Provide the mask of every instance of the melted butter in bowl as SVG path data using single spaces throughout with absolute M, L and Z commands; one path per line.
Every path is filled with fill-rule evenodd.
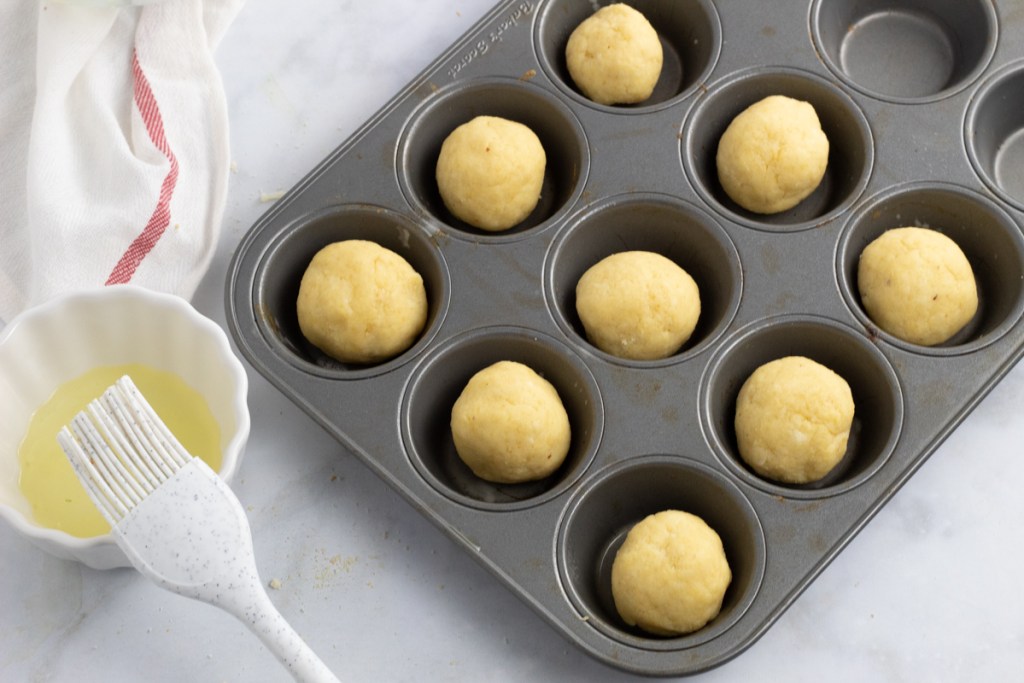
M 191 454 L 202 459 L 216 472 L 221 466 L 220 428 L 202 395 L 174 373 L 153 368 L 142 363 L 99 366 L 61 385 L 32 415 L 27 432 L 18 449 L 20 471 L 18 485 L 31 507 L 35 522 L 42 526 L 60 530 L 77 537 L 86 538 L 110 533 L 110 526 L 95 507 L 57 442 L 56 433 L 91 401 L 123 375 L 129 375 L 171 431 Z
M 127 557 L 110 534 L 95 526 L 99 517 L 55 441 L 58 430 L 124 373 L 130 375 L 188 451 L 205 459 L 228 485 L 239 468 L 250 429 L 246 370 L 234 354 L 225 331 L 182 298 L 131 285 L 115 285 L 65 294 L 21 313 L 0 330 L 0 416 L 0 519 L 33 545 L 57 557 L 78 561 L 96 569 L 131 566 Z M 190 433 L 211 422 L 217 427 L 213 435 L 199 436 Z M 172 387 L 180 383 L 191 390 L 183 395 Z M 203 405 L 203 418 L 188 412 Z M 54 414 L 40 407 L 52 400 Z M 32 469 L 45 468 L 35 482 Z M 27 457 L 50 465 L 25 463 Z

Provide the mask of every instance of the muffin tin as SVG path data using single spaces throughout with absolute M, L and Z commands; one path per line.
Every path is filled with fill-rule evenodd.
M 685 675 L 721 664 L 754 643 L 1022 355 L 1024 294 L 1024 13 L 983 0 L 823 0 L 764 3 L 757 12 L 737 0 L 651 0 L 632 2 L 656 26 L 665 48 L 665 69 L 651 99 L 639 106 L 611 107 L 591 103 L 575 90 L 562 57 L 569 32 L 600 4 L 565 0 L 503 1 L 255 223 L 234 255 L 226 288 L 229 327 L 244 356 L 263 374 L 569 640 L 610 666 L 651 675 Z M 302 338 L 294 312 L 298 283 L 312 255 L 330 241 L 368 238 L 403 255 L 423 276 L 431 308 L 426 330 L 409 351 L 378 366 L 348 366 L 327 359 Z M 811 357 L 845 376 L 854 394 L 856 417 L 847 454 L 827 479 L 808 486 L 784 486 L 757 477 L 738 457 L 731 419 L 740 385 L 759 364 L 791 353 Z M 652 637 L 621 622 L 610 597 L 609 572 L 614 553 L 632 523 L 668 507 L 701 515 L 721 535 L 734 576 L 719 616 L 701 631 L 680 638 Z M 546 481 L 495 486 L 475 478 L 456 456 L 448 425 L 452 405 L 471 374 L 497 360 L 519 360 L 541 373 L 557 387 L 571 419 L 572 447 L 563 467 Z M 944 346 L 923 349 L 876 329 L 858 302 L 855 267 L 862 247 L 887 228 L 910 224 L 942 229 L 963 248 L 977 276 L 981 307 L 967 329 Z M 625 361 L 588 345 L 574 307 L 574 284 L 588 267 L 606 255 L 626 249 L 656 250 L 681 264 L 699 284 L 704 309 L 693 337 L 678 354 L 660 361 Z M 811 101 L 832 144 L 827 174 L 818 191 L 794 209 L 768 218 L 743 211 L 726 197 L 715 179 L 714 156 L 718 138 L 733 116 L 768 93 Z M 549 161 L 540 205 L 524 223 L 504 233 L 481 233 L 446 212 L 432 178 L 441 141 L 454 127 L 479 114 L 503 116 L 530 125 L 545 146 Z

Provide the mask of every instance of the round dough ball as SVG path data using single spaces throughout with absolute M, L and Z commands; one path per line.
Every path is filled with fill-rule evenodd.
M 883 330 L 903 340 L 919 345 L 933 345 L 945 342 L 962 329 L 974 316 L 978 307 L 977 286 L 971 266 L 963 252 L 952 239 L 934 230 L 914 227 L 903 227 L 886 231 L 867 246 L 860 256 L 858 268 L 858 287 L 862 303 L 870 318 Z
M 619 357 L 638 360 L 650 360 L 668 357 L 680 349 L 690 337 L 697 323 L 701 308 L 698 287 L 690 275 L 671 260 L 659 254 L 641 251 L 628 251 L 608 256 L 587 270 L 576 285 L 576 308 L 590 341 L 601 350 Z
M 754 213 L 773 214 L 788 210 L 810 195 L 820 183 L 825 173 L 829 152 L 829 144 L 812 104 L 777 95 L 767 97 L 752 105 L 734 118 L 719 141 L 716 160 L 719 180 L 727 195 L 740 206 Z
M 374 363 L 389 359 L 409 348 L 423 330 L 427 317 L 428 304 L 422 277 L 399 255 L 373 242 L 358 240 L 346 240 L 327 245 L 313 257 L 302 278 L 297 299 L 297 312 L 300 329 L 307 340 L 333 358 L 347 363 Z
M 570 425 L 567 413 L 555 388 L 528 366 L 513 361 L 500 361 L 476 373 L 470 380 L 453 406 L 451 418 L 451 429 L 457 454 L 479 478 L 496 483 L 520 483 L 544 478 L 559 468 L 567 455 L 570 444 Z
M 676 510 L 667 510 L 647 517 L 631 529 L 613 561 L 611 577 L 613 599 L 617 610 L 623 620 L 653 634 L 670 636 L 691 633 L 701 628 L 718 615 L 732 576 L 720 537 L 700 518 L 692 514 Z
M 639 103 L 650 97 L 660 75 L 663 62 L 662 48 L 656 31 L 641 13 L 629 6 L 621 3 L 605 6 L 578 25 L 569 38 L 566 49 L 567 67 L 573 80 L 586 97 L 597 103 L 606 105 Z
M 808 358 L 792 356 L 775 360 L 760 366 L 744 383 L 738 395 L 735 418 L 735 428 L 740 456 L 754 471 L 763 476 L 783 483 L 802 484 L 817 481 L 829 473 L 844 456 L 854 415 L 854 401 L 848 383 L 832 370 Z
M 443 142 L 436 167 L 436 180 L 444 204 L 455 217 L 475 227 L 488 231 L 504 231 L 525 220 L 538 204 L 543 183 L 546 163 L 545 151 L 537 135 L 526 125 L 498 117 L 479 116 L 456 128 Z

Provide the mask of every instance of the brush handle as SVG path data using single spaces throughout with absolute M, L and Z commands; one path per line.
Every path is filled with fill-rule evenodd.
M 234 615 L 253 631 L 299 682 L 306 683 L 339 683 L 337 679 L 286 621 L 270 600 L 258 575 L 250 528 L 243 508 L 228 486 L 198 458 L 193 458 L 153 492 L 111 531 L 137 570 L 163 588 L 216 606 Z
M 338 679 L 289 624 L 272 603 L 258 578 L 254 575 L 247 581 L 232 588 L 230 596 L 222 595 L 219 606 L 233 614 L 250 629 L 288 670 L 296 681 L 303 683 L 340 683 Z

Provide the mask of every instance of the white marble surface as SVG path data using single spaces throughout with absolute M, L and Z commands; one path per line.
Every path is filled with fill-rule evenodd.
M 627 680 L 631 677 L 596 663 L 564 640 L 258 375 L 251 372 L 252 439 L 235 488 L 249 513 L 261 575 L 281 581 L 270 597 L 341 678 L 351 680 L 519 681 L 524 680 Z M 738 659 L 691 680 L 837 681 L 1020 680 L 1024 674 L 1024 552 L 1020 548 L 1024 475 L 1024 366 L 1013 371 L 777 623 Z M 288 188 L 491 7 L 491 0 L 356 2 L 249 0 L 217 53 L 229 96 L 234 173 L 219 251 L 195 301 L 202 312 L 223 323 L 223 286 L 228 258 L 241 236 L 267 207 L 259 194 Z M 0 534 L 0 681 L 286 681 L 278 664 L 238 622 L 208 606 L 161 592 L 130 570 L 98 572 L 44 555 L 3 526 Z

